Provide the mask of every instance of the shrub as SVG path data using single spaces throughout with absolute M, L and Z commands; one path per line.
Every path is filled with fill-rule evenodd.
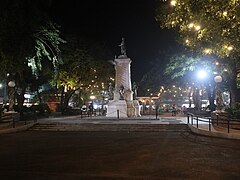
M 31 112 L 39 114 L 50 114 L 51 112 L 51 111 L 47 104 L 42 103 L 38 105 L 32 105 L 31 108 Z

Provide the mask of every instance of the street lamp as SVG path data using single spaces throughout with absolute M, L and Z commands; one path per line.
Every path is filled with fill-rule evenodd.
M 198 79 L 201 79 L 202 80 L 207 78 L 207 72 L 203 70 L 201 70 L 197 72 Z
M 216 92 L 217 98 L 216 99 L 217 107 L 217 111 L 221 111 L 222 99 L 221 90 L 219 86 L 222 81 L 222 77 L 219 75 L 218 75 L 214 77 L 214 81 L 216 82 Z
M 14 111 L 13 107 L 15 102 L 15 96 L 14 98 L 15 88 L 14 90 L 15 85 L 16 85 L 14 81 L 9 81 L 8 84 L 9 88 L 8 92 L 9 98 L 9 111 Z

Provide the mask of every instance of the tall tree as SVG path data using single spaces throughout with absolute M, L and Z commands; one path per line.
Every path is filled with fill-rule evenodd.
M 35 0 L 37 1 L 26 0 L 20 1 L 14 0 L 12 1 L 1 1 L 0 6 L 0 21 L 1 25 L 0 34 L 0 61 L 3 65 L 3 67 L 0 76 L 5 79 L 7 73 L 10 80 L 14 80 L 16 83 L 18 106 L 22 107 L 24 99 L 24 95 L 27 87 L 34 82 L 32 78 L 38 77 L 38 74 L 41 69 L 41 62 L 46 56 L 54 65 L 60 57 L 58 57 L 59 51 L 59 45 L 65 41 L 60 38 L 60 33 L 57 27 L 52 23 L 48 17 L 48 8 L 51 1 L 47 1 Z M 29 61 L 31 66 L 36 68 L 36 75 L 33 74 L 33 69 L 29 69 Z
M 228 72 L 227 78 L 230 88 L 232 105 L 234 105 L 236 101 L 239 101 L 238 92 L 236 84 L 237 72 L 237 68 L 239 64 L 240 42 L 240 0 L 207 0 L 203 1 L 195 0 L 171 0 L 167 1 L 165 0 L 160 3 L 160 7 L 158 8 L 156 18 L 163 28 L 175 28 L 179 33 L 179 40 L 187 47 L 203 54 L 215 54 L 220 58 Z
M 83 104 L 89 99 L 89 95 L 93 93 L 100 95 L 103 90 L 105 91 L 108 89 L 108 85 L 110 78 L 113 74 L 114 70 L 112 65 L 106 61 L 109 59 L 106 54 L 108 54 L 106 49 L 98 43 L 92 43 L 91 42 L 92 46 L 89 45 L 90 40 L 79 40 L 76 38 L 69 38 L 68 43 L 64 47 L 62 52 L 62 56 L 64 64 L 60 68 L 59 75 L 55 82 L 62 95 L 61 101 L 61 105 L 62 113 L 67 112 L 67 109 L 70 98 L 77 92 Z

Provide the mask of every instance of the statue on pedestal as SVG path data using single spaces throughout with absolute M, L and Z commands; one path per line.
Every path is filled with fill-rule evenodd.
M 122 84 L 119 89 L 120 99 L 120 100 L 124 100 L 124 86 Z
M 127 57 L 125 40 L 123 37 L 120 45 L 118 45 L 121 49 L 121 54 L 117 57 L 115 57 L 114 61 L 110 61 L 114 64 L 115 68 L 115 89 L 113 94 L 114 98 L 108 102 L 108 108 L 106 116 L 109 117 L 133 117 L 140 116 L 139 106 L 137 102 L 134 102 L 133 98 L 133 94 L 131 82 L 131 70 L 130 66 L 132 61 L 131 60 L 131 59 Z M 111 92 L 110 89 L 109 92 Z
M 114 93 L 113 95 L 113 93 L 114 89 L 112 83 L 109 83 L 109 99 L 112 100 L 113 98 Z
M 125 56 L 126 57 L 127 56 L 126 51 L 125 39 L 123 38 L 122 37 L 122 41 L 120 45 L 119 45 L 121 49 L 121 55 L 119 56 Z
M 137 98 L 137 90 L 138 88 L 136 83 L 134 81 L 132 86 L 133 96 L 133 100 L 136 100 Z

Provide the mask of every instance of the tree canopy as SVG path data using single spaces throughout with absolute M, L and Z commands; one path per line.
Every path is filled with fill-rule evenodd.
M 193 0 L 165 0 L 160 3 L 160 5 L 157 11 L 156 20 L 159 22 L 162 28 L 172 28 L 178 31 L 179 35 L 179 41 L 189 49 L 193 50 L 199 54 L 211 56 L 212 58 L 212 64 L 215 64 L 215 69 L 219 69 L 216 73 L 223 76 L 223 78 L 228 84 L 231 94 L 231 102 L 234 103 L 239 100 L 236 82 L 238 71 L 240 47 L 240 0 L 207 0 L 203 1 Z M 191 66 L 186 65 L 185 70 Z
M 0 23 L 2 28 L 0 30 L 0 62 L 2 66 L 0 73 L 0 78 L 6 81 L 14 80 L 16 84 L 16 95 L 18 103 L 18 106 L 22 106 L 26 89 L 30 86 L 38 86 L 40 81 L 37 81 L 48 71 L 52 71 L 56 67 L 59 61 L 60 45 L 65 42 L 60 36 L 59 28 L 56 24 L 52 23 L 48 16 L 48 12 L 51 2 L 50 0 L 48 1 L 35 0 L 37 1 L 26 0 L 20 1 L 15 0 L 11 1 L 0 1 Z M 43 73 L 42 74 L 42 65 L 48 61 L 54 66 L 52 70 L 50 68 Z
M 235 58 L 239 56 L 240 48 L 240 0 L 206 0 L 202 1 L 196 0 L 167 0 L 169 1 L 164 0 L 164 3 L 158 8 L 157 13 L 156 19 L 160 22 L 161 26 L 165 28 L 176 28 L 180 35 L 180 41 L 187 46 L 196 50 L 204 54 L 210 54 L 212 53 L 217 55 L 220 57 L 228 57 Z

